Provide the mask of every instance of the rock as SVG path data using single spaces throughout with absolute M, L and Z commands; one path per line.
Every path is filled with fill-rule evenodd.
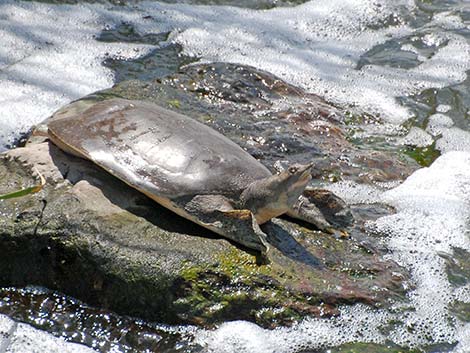
M 67 155 L 45 140 L 44 130 L 38 129 L 26 147 L 9 151 L 0 157 L 0 194 L 32 184 L 33 165 L 47 178 L 47 184 L 40 193 L 21 198 L 0 201 L 0 286 L 19 286 L 34 284 L 58 290 L 91 304 L 158 322 L 210 325 L 226 320 L 243 319 L 268 327 L 291 323 L 306 315 L 323 316 L 337 315 L 337 305 L 357 303 L 382 306 L 402 296 L 407 275 L 398 265 L 382 258 L 383 251 L 356 239 L 338 239 L 293 222 L 279 219 L 263 227 L 273 245 L 269 265 L 258 263 L 256 253 L 232 243 L 170 212 L 89 162 Z M 306 162 L 313 158 L 318 163 L 317 172 L 320 178 L 327 179 L 330 172 L 322 167 L 333 162 L 343 176 L 350 172 L 357 179 L 365 167 L 371 175 L 386 180 L 408 173 L 412 167 L 406 163 L 393 161 L 396 168 L 388 172 L 380 169 L 392 156 L 378 153 L 376 164 L 358 166 L 337 162 L 338 154 L 371 158 L 370 153 L 358 152 L 345 138 L 341 114 L 319 98 L 308 94 L 270 75 L 251 68 L 217 64 L 193 66 L 174 76 L 152 82 L 125 82 L 83 100 L 84 105 L 112 96 L 150 100 L 194 117 L 220 131 L 244 147 L 269 167 L 283 168 L 289 162 Z M 321 204 L 330 220 L 345 226 L 349 221 L 343 203 L 327 191 L 316 191 L 322 193 Z
M 403 353 L 408 353 L 431 352 L 435 352 L 452 351 L 454 345 L 447 343 L 435 345 L 427 346 L 423 348 L 411 348 L 399 346 L 395 344 L 391 343 L 383 344 L 373 343 L 353 342 L 351 343 L 347 343 L 340 346 L 329 349 L 328 352 L 335 353 Z
M 396 264 L 381 260 L 379 255 L 351 240 L 342 240 L 281 220 L 265 228 L 276 248 L 270 265 L 257 265 L 255 255 L 171 213 L 88 162 L 64 154 L 54 146 L 46 142 L 8 151 L 0 161 L 0 192 L 31 183 L 33 164 L 47 178 L 47 185 L 39 194 L 0 202 L 0 238 L 2 253 L 0 260 L 0 286 L 21 286 L 35 284 L 58 290 L 98 306 L 160 322 L 210 324 L 231 319 L 247 319 L 269 327 L 290 322 L 304 315 L 334 315 L 338 304 L 362 302 L 377 306 L 403 293 L 402 280 L 407 277 Z

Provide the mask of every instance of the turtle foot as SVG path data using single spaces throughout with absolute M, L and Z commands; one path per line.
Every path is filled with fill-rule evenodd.
M 350 234 L 346 231 L 345 230 L 341 230 L 335 229 L 331 227 L 329 227 L 325 229 L 325 232 L 333 236 L 338 239 L 348 239 L 350 238 Z
M 190 215 L 195 222 L 213 231 L 222 236 L 246 247 L 260 252 L 267 261 L 267 254 L 269 247 L 267 240 L 267 236 L 260 228 L 255 217 L 251 211 L 244 209 L 240 210 L 234 209 L 230 209 L 229 202 L 221 202 L 222 195 L 203 195 L 194 197 L 191 201 L 186 204 L 184 208 Z

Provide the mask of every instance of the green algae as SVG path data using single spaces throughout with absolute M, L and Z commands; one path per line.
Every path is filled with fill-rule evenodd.
M 276 274 L 270 265 L 257 265 L 255 256 L 235 250 L 231 250 L 219 256 L 217 266 L 185 266 L 180 273 L 183 280 L 181 284 L 179 293 L 185 292 L 178 300 L 178 312 L 195 317 L 198 322 L 215 323 L 223 318 L 228 319 L 240 318 L 249 320 L 265 327 L 273 327 L 279 324 L 288 324 L 301 319 L 302 315 L 301 304 L 307 307 L 313 304 L 306 299 L 294 294 L 275 279 Z
M 168 100 L 167 103 L 169 107 L 175 108 L 179 109 L 181 106 L 181 104 L 179 100 L 175 99 L 173 100 Z
M 440 151 L 435 148 L 435 144 L 434 142 L 431 146 L 420 147 L 408 146 L 402 149 L 402 153 L 410 157 L 414 160 L 420 165 L 424 167 L 428 167 L 441 155 Z
M 459 301 L 456 301 L 452 303 L 450 307 L 450 311 L 460 320 L 464 322 L 470 322 L 470 303 L 467 303 Z

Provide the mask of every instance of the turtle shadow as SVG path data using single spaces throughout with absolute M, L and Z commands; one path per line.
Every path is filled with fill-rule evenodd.
M 241 250 L 256 256 L 259 263 L 263 262 L 262 258 L 258 252 L 217 234 L 172 212 L 140 192 L 134 189 L 116 177 L 105 171 L 88 160 L 65 153 L 49 142 L 49 151 L 52 161 L 59 171 L 64 179 L 74 185 L 81 181 L 85 181 L 100 190 L 104 197 L 114 205 L 144 219 L 155 226 L 165 231 L 212 239 L 224 239 Z M 320 266 L 320 262 L 301 245 L 289 232 L 279 225 L 273 222 L 269 222 L 261 226 L 267 234 L 269 243 L 285 256 L 295 261 L 316 267 Z
M 323 267 L 323 265 L 319 259 L 312 254 L 301 244 L 297 241 L 291 233 L 279 224 L 278 225 L 279 220 L 276 220 L 265 223 L 260 228 L 267 234 L 268 242 L 280 252 L 284 256 L 296 262 L 301 263 L 316 268 Z

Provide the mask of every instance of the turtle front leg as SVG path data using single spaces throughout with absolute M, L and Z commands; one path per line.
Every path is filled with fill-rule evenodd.
M 255 217 L 250 210 L 243 209 L 241 210 L 234 209 L 229 200 L 221 195 L 197 195 L 184 205 L 184 209 L 191 217 L 196 222 L 206 228 L 211 230 L 220 235 L 242 245 L 261 252 L 266 261 L 266 255 L 269 249 L 269 245 L 267 241 L 267 236 L 260 228 Z
M 287 213 L 288 216 L 310 223 L 322 231 L 339 236 L 347 236 L 346 232 L 337 230 L 332 225 L 330 221 L 341 228 L 351 223 L 353 219 L 351 214 L 346 204 L 338 197 L 328 190 L 318 189 L 306 189 L 296 202 Z

